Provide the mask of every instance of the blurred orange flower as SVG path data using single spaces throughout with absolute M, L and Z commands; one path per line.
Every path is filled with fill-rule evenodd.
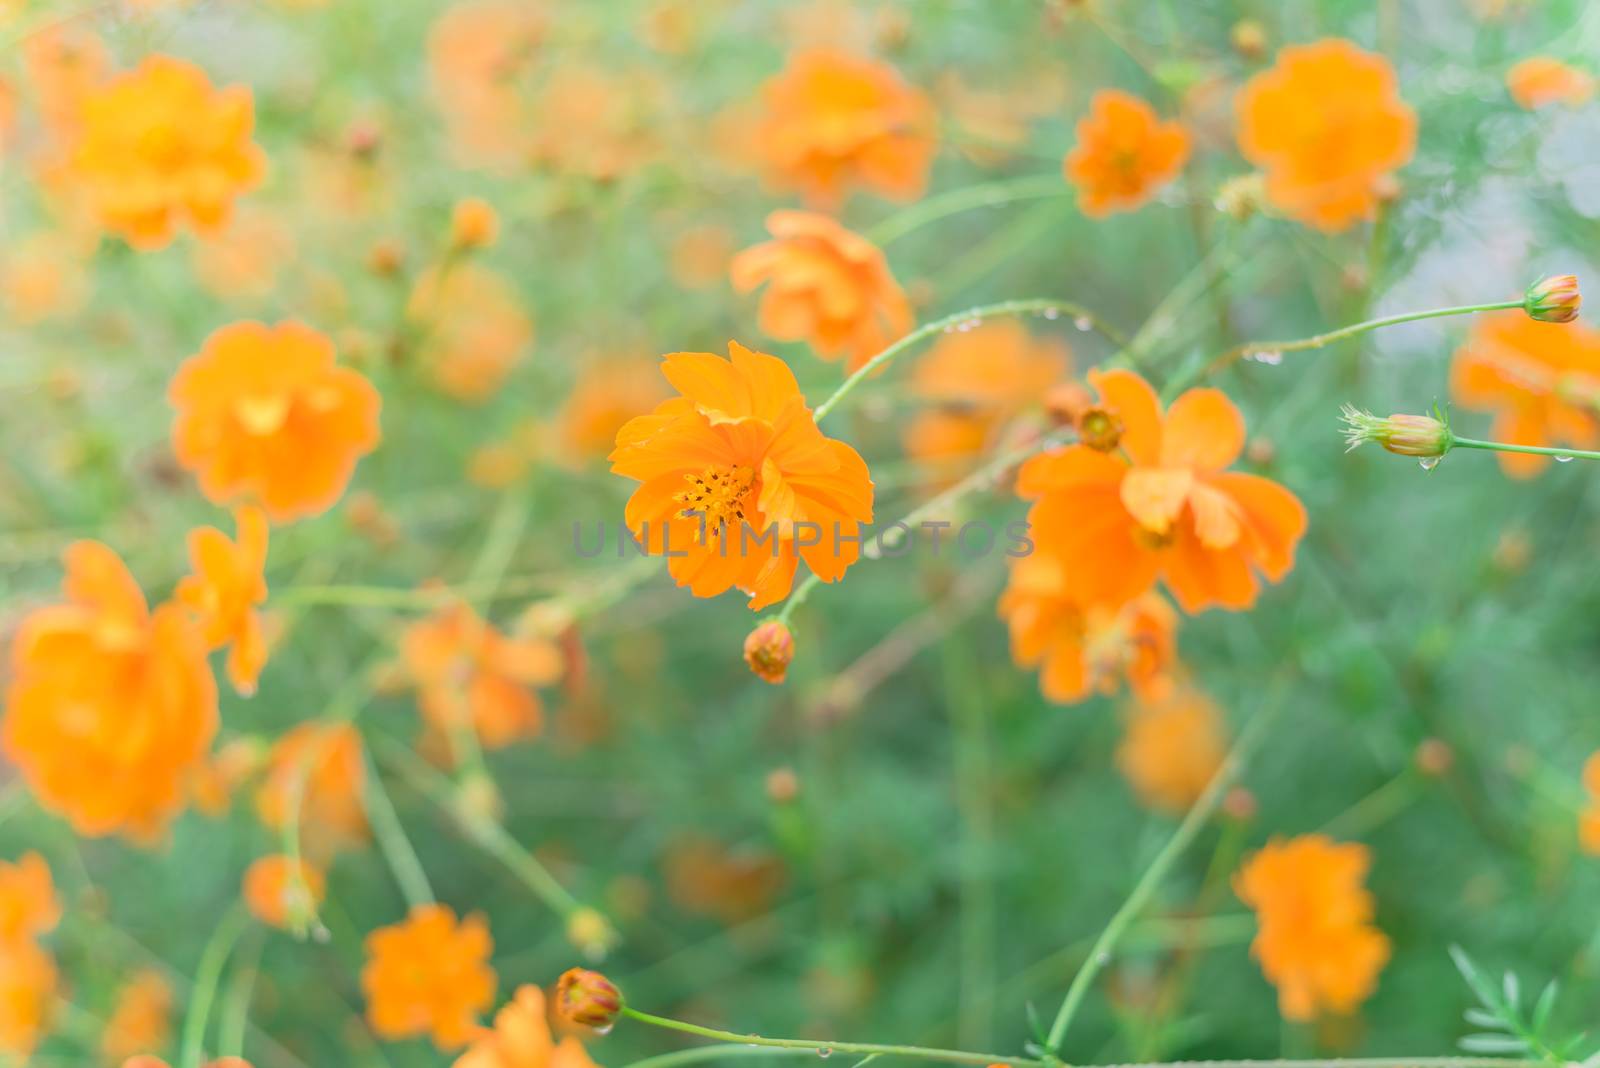
M 32 941 L 22 940 L 9 943 L 0 943 L 0 1055 L 8 1055 L 25 1064 L 47 1028 L 56 993 L 58 974 L 52 957 Z
M 270 751 L 267 768 L 256 795 L 257 812 L 264 825 L 273 830 L 282 829 L 297 810 L 306 841 L 306 853 L 323 857 L 344 842 L 365 839 L 367 828 L 364 801 L 366 770 L 360 735 L 353 726 L 343 723 L 305 722 L 293 728 L 279 738 Z
M 1188 810 L 1220 769 L 1226 754 L 1225 724 L 1221 712 L 1207 696 L 1183 683 L 1152 696 L 1142 696 L 1126 709 L 1124 735 L 1116 753 L 1116 764 L 1144 805 L 1156 810 L 1178 815 Z
M 1178 121 L 1162 122 L 1153 108 L 1140 98 L 1119 90 L 1109 89 L 1096 92 L 1091 100 L 1089 114 L 1076 125 L 1077 146 L 1064 158 L 1064 176 L 1078 188 L 1078 205 L 1085 215 L 1096 217 L 1135 209 L 1150 199 L 1157 190 L 1180 173 L 1190 151 L 1190 136 Z
M 36 32 L 24 35 L 19 45 L 25 75 L 34 103 L 47 130 L 59 140 L 69 140 L 79 127 L 83 111 L 83 103 L 110 75 L 111 59 L 103 41 L 79 20 L 61 20 Z
M 458 159 L 469 165 L 512 167 L 526 164 L 531 151 L 530 136 L 522 120 L 521 82 L 537 57 L 549 18 L 540 6 L 519 0 L 470 0 L 448 6 L 428 32 L 427 51 L 430 83 L 445 116 Z
M 190 790 L 194 805 L 200 812 L 212 818 L 221 818 L 230 810 L 235 790 L 260 768 L 265 754 L 262 745 L 256 738 L 234 738 L 222 744 L 211 757 L 197 768 L 192 778 Z
M 61 905 L 55 891 L 50 870 L 43 857 L 32 849 L 13 862 L 0 861 L 0 945 L 40 936 L 52 930 L 61 919 Z
M 709 353 L 674 353 L 663 358 L 662 372 L 681 395 L 662 402 L 652 413 L 630 420 L 618 433 L 611 472 L 642 482 L 626 504 L 625 523 L 649 555 L 667 555 L 670 574 L 697 597 L 711 597 L 734 586 L 749 594 L 753 611 L 786 598 L 801 557 L 822 581 L 838 581 L 859 555 L 860 524 L 871 523 L 873 488 L 866 464 L 851 446 L 821 434 L 792 372 L 782 360 L 730 341 L 731 361 Z
M 156 1056 L 146 1054 L 130 1058 L 122 1063 L 121 1068 L 169 1068 L 167 1062 Z M 227 1056 L 207 1062 L 202 1068 L 252 1068 L 251 1064 L 242 1058 L 231 1056 Z
M 180 580 L 173 599 L 194 612 L 206 643 L 212 650 L 231 644 L 227 665 L 228 678 L 238 693 L 252 695 L 268 651 L 257 606 L 265 601 L 268 592 L 263 573 L 267 554 L 268 528 L 266 516 L 259 508 L 245 506 L 235 509 L 236 543 L 214 527 L 199 527 L 189 532 L 188 547 L 193 574 Z
M 1257 573 L 1276 583 L 1292 568 L 1295 546 L 1308 524 L 1304 507 L 1290 491 L 1263 477 L 1224 470 L 1239 456 L 1245 441 L 1245 423 L 1237 408 L 1218 389 L 1191 389 L 1178 397 L 1164 415 L 1154 389 L 1132 370 L 1090 371 L 1089 379 L 1120 428 L 1114 452 L 1078 444 L 1030 458 L 1019 471 L 1018 494 L 1036 502 L 1028 514 L 1037 551 L 1060 558 L 1074 595 L 1086 604 L 1120 605 L 1150 589 L 1159 576 L 1184 610 L 1192 614 L 1211 606 L 1240 609 L 1253 605 L 1259 589 Z
M 145 251 L 166 246 L 183 223 L 202 233 L 217 232 L 227 223 L 235 197 L 259 185 L 267 167 L 264 153 L 252 142 L 253 108 L 249 90 L 239 85 L 215 90 L 202 70 L 188 61 L 154 54 L 133 71 L 113 78 L 82 100 L 81 125 L 68 162 L 69 174 L 103 227 L 122 236 L 132 246 Z
M 764 850 L 734 850 L 715 840 L 696 834 L 687 834 L 675 838 L 669 845 L 662 862 L 669 895 L 677 906 L 689 912 L 712 917 L 727 925 L 738 924 L 766 912 L 785 883 L 787 872 L 780 858 Z
M 548 1021 L 545 995 L 536 985 L 524 985 L 518 988 L 513 998 L 496 1013 L 493 1029 L 481 1028 L 469 1049 L 454 1061 L 452 1068 L 596 1068 L 579 1039 L 570 1035 L 557 1042 L 553 1039 Z
M 101 1051 L 110 1062 L 120 1062 L 140 1052 L 166 1047 L 171 1037 L 172 990 L 160 973 L 147 968 L 137 973 L 118 990 L 111 1014 L 105 1025 L 101 1041 Z
M 1534 56 L 1517 63 L 1506 73 L 1506 85 L 1514 101 L 1521 107 L 1531 110 L 1555 103 L 1577 106 L 1587 102 L 1595 93 L 1595 80 L 1592 74 L 1576 69 L 1550 56 Z
M 1454 353 L 1451 369 L 1451 392 L 1455 402 L 1468 409 L 1494 413 L 1489 434 L 1495 440 L 1519 445 L 1593 447 L 1600 445 L 1600 418 L 1595 405 L 1600 401 L 1600 331 L 1579 322 L 1565 324 L 1538 322 L 1517 310 L 1476 317 L 1466 343 Z M 1542 455 L 1496 452 L 1496 457 L 1507 476 L 1528 479 L 1543 470 L 1550 460 Z
M 873 244 L 825 216 L 808 212 L 786 210 L 771 213 L 765 222 L 774 239 L 742 251 L 730 263 L 730 277 L 735 290 L 745 294 L 764 284 L 768 286 L 760 305 L 760 327 L 769 337 L 784 341 L 806 340 L 825 360 L 847 355 L 849 369 L 854 370 L 914 326 L 914 320 L 907 297 L 891 274 L 883 254 Z
M 217 694 L 200 638 L 182 608 L 166 603 L 150 613 L 141 590 L 114 551 L 97 542 L 78 541 L 65 550 L 64 604 L 37 609 L 24 619 L 12 647 L 13 676 L 7 694 L 2 747 L 44 807 L 65 816 L 79 835 L 98 836 L 119 832 L 143 843 L 157 838 L 182 806 L 188 780 L 206 753 L 217 728 Z
M 1322 834 L 1311 834 L 1284 840 L 1275 838 L 1246 861 L 1234 879 L 1235 892 L 1256 914 L 1259 928 L 1251 948 L 1266 977 L 1278 988 L 1280 1010 L 1285 1019 L 1305 1022 L 1324 1012 L 1351 1013 L 1371 994 L 1390 953 L 1389 939 L 1373 925 L 1374 899 L 1362 883 L 1370 864 L 1369 850 L 1361 844 L 1335 842 Z
M 337 366 L 333 345 L 325 336 L 297 321 L 285 321 L 272 328 L 257 322 L 237 322 L 212 333 L 199 352 L 180 366 L 169 386 L 168 399 L 176 411 L 171 437 L 178 462 L 196 475 L 203 495 L 223 505 L 238 497 L 251 498 L 275 523 L 315 515 L 332 506 L 343 493 L 359 458 L 377 447 L 380 396 L 357 371 Z
M 366 938 L 367 961 L 361 972 L 361 985 L 367 1000 L 367 1018 L 377 1036 L 390 1040 L 430 1034 L 436 1047 L 446 1051 L 467 1044 L 478 1032 L 477 1016 L 492 1005 L 497 976 L 488 964 L 492 942 L 486 921 L 475 913 L 458 922 L 450 908 L 431 904 L 414 907 L 405 921 L 373 931 Z
M 563 403 L 556 430 L 556 439 L 568 460 L 581 461 L 604 455 L 613 447 L 618 431 L 632 418 L 650 411 L 660 402 L 665 391 L 656 375 L 648 373 L 646 361 L 627 357 L 592 356 L 580 362 L 577 379 Z
M 259 298 L 272 292 L 281 271 L 295 259 L 296 245 L 293 230 L 277 217 L 260 211 L 237 212 L 225 229 L 198 242 L 192 248 L 191 259 L 196 281 L 209 292 L 223 298 Z
M 1600 752 L 1589 756 L 1582 769 L 1582 785 L 1587 798 L 1587 804 L 1579 819 L 1579 832 L 1581 849 L 1592 855 L 1600 855 Z
M 475 263 L 458 263 L 425 270 L 416 281 L 407 306 L 408 317 L 421 334 L 425 360 L 435 384 L 446 393 L 466 402 L 481 403 L 496 393 L 534 340 L 534 325 L 509 281 L 502 275 Z
M 486 200 L 478 197 L 470 197 L 459 200 L 453 207 L 451 222 L 451 244 L 458 249 L 477 249 L 491 246 L 498 237 L 500 225 L 498 213 Z
M 1290 217 L 1327 232 L 1343 230 L 1358 220 L 1373 217 L 1379 200 L 1392 186 L 1392 173 L 1410 160 L 1415 150 L 1417 123 L 1415 112 L 1402 101 L 1393 69 L 1385 57 L 1364 51 L 1349 41 L 1337 38 L 1282 49 L 1273 68 L 1253 76 L 1235 98 L 1239 148 L 1245 157 L 1266 172 L 1266 192 L 1271 204 Z
M 837 206 L 853 188 L 867 187 L 893 200 L 912 200 L 922 195 L 937 147 L 935 111 L 925 94 L 903 82 L 897 72 L 885 63 L 832 48 L 816 48 L 793 54 L 784 70 L 761 87 L 761 112 L 753 132 L 753 149 L 765 169 L 769 184 L 777 190 L 797 189 L 808 203 L 821 207 Z
M 251 915 L 263 923 L 283 929 L 298 929 L 314 914 L 316 907 L 324 898 L 326 886 L 325 877 L 319 869 L 303 860 L 299 861 L 285 855 L 270 855 L 257 858 L 246 870 L 242 884 L 243 899 Z
M 538 119 L 528 125 L 532 140 L 528 161 L 557 171 L 597 181 L 611 181 L 630 173 L 658 154 L 659 119 L 652 114 L 652 103 L 666 96 L 668 87 L 654 83 L 647 73 L 636 68 L 620 68 L 614 63 L 599 65 L 568 59 L 558 63 L 544 73 L 536 92 L 531 96 L 527 110 Z
M 550 685 L 561 678 L 563 667 L 560 650 L 547 640 L 504 636 L 463 602 L 443 605 L 430 616 L 409 625 L 400 637 L 401 656 L 420 693 L 420 707 L 429 725 L 443 733 L 470 724 L 486 748 L 501 748 L 518 740 L 538 735 L 543 725 L 542 704 L 534 688 Z
M 39 233 L 11 243 L 0 260 L 0 304 L 8 317 L 21 325 L 32 325 L 48 319 L 66 316 L 80 311 L 87 301 L 90 287 L 89 276 L 85 268 L 85 253 L 57 233 Z

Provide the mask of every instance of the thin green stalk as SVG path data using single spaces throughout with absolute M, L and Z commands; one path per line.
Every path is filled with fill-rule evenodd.
M 249 1012 L 264 944 L 264 932 L 258 930 L 241 953 L 242 959 L 235 966 L 228 990 L 224 997 L 218 1029 L 218 1052 L 221 1057 L 242 1057 L 249 1020 Z
M 1046 1047 L 1058 1055 L 1064 1038 L 1072 1021 L 1099 973 L 1109 961 L 1123 935 L 1136 919 L 1176 861 L 1211 817 L 1280 708 L 1284 685 L 1281 681 L 1269 695 L 1263 708 L 1240 736 L 1224 762 L 1168 841 L 1152 861 L 1096 941 L 1089 955 L 1073 980 L 1049 1031 Z
M 736 1046 L 704 1046 L 686 1049 L 642 1059 L 627 1064 L 623 1068 L 680 1068 L 680 1066 L 727 1058 L 753 1057 L 792 1056 L 800 1052 L 780 1048 Z
M 968 646 L 953 633 L 941 658 L 951 730 L 956 800 L 961 830 L 958 843 L 960 861 L 959 936 L 961 966 L 959 974 L 957 1032 L 959 1045 L 987 1044 L 991 1025 L 990 1012 L 996 980 L 995 944 L 996 910 L 993 871 L 994 814 L 989 792 L 994 771 L 985 700 L 977 667 Z
M 1391 819 L 1415 801 L 1420 794 L 1421 781 L 1417 772 L 1408 768 L 1360 799 L 1323 826 L 1322 833 L 1337 837 L 1354 838 L 1367 833 Z
M 1020 176 L 969 186 L 926 198 L 891 215 L 865 231 L 864 236 L 881 248 L 927 224 L 971 209 L 994 206 L 1024 200 L 1076 195 L 1074 190 L 1058 172 L 1049 174 Z
M 993 1054 L 903 1045 L 819 1041 L 800 1039 L 771 1038 L 752 1034 L 740 1034 L 701 1026 L 665 1017 L 657 1016 L 624 1006 L 621 1014 L 640 1022 L 709 1039 L 753 1047 L 770 1047 L 787 1049 L 895 1056 L 982 1065 L 1002 1064 L 1020 1068 L 1032 1068 L 1043 1063 L 1035 1059 L 1008 1057 Z
M 926 338 L 990 318 L 1034 314 L 1050 317 L 1067 316 L 1084 322 L 1120 347 L 1126 345 L 1126 338 L 1119 331 L 1109 327 L 1091 312 L 1071 302 L 1044 298 L 1029 298 L 979 306 L 932 321 L 914 330 L 882 350 L 847 378 L 835 391 L 814 410 L 814 418 L 819 423 L 863 381 L 885 367 L 902 353 Z
M 366 768 L 365 803 L 370 822 L 381 849 L 410 907 L 415 908 L 433 903 L 434 896 L 422 865 L 405 834 L 396 812 L 376 769 L 364 753 L 363 758 Z
M 235 944 L 249 923 L 249 916 L 241 901 L 226 912 L 203 949 L 194 978 L 182 1035 L 179 1068 L 201 1068 L 204 1036 L 212 1005 L 215 1000 L 225 963 Z
M 1600 451 L 1582 450 L 1566 448 L 1520 445 L 1463 438 L 1451 435 L 1451 447 L 1551 456 L 1559 460 L 1574 458 L 1593 459 L 1600 459 Z

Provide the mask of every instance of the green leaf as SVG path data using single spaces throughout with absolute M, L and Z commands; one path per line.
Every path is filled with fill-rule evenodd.
M 1531 1029 L 1536 1033 L 1541 1033 L 1548 1023 L 1557 999 L 1559 988 L 1559 981 L 1553 978 L 1544 988 L 1535 1004 L 1530 1022 Z
M 1511 1035 L 1480 1033 L 1466 1036 L 1460 1040 L 1459 1045 L 1465 1051 L 1477 1053 L 1527 1053 L 1528 1047 L 1523 1039 Z

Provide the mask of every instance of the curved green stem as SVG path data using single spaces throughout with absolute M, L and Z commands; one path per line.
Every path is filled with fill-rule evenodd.
M 179 1063 L 180 1068 L 200 1068 L 203 1052 L 204 1036 L 212 1005 L 215 1000 L 224 966 L 233 947 L 248 925 L 249 917 L 242 903 L 236 903 L 222 918 L 203 949 L 193 983 L 183 1030 Z
M 1075 195 L 1075 191 L 1057 171 L 1051 174 L 1020 176 L 969 186 L 926 198 L 889 216 L 864 232 L 864 236 L 881 248 L 927 224 L 971 209 L 994 206 L 1025 200 Z
M 1520 445 L 1463 438 L 1452 435 L 1451 448 L 1458 447 L 1491 451 L 1533 454 L 1553 457 L 1559 460 L 1571 458 L 1600 459 L 1600 451 L 1553 447 Z
M 365 799 L 369 820 L 383 852 L 410 907 L 415 908 L 433 903 L 434 895 L 422 865 L 405 834 L 397 814 L 375 767 L 364 757 L 367 767 Z

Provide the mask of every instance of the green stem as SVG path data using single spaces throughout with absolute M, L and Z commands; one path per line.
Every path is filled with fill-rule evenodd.
M 1336 837 L 1349 838 L 1360 837 L 1396 816 L 1419 797 L 1421 783 L 1416 772 L 1408 768 L 1356 802 L 1323 826 L 1322 833 Z
M 795 1055 L 796 1051 L 779 1048 L 751 1047 L 704 1046 L 690 1048 L 647 1058 L 632 1062 L 623 1068 L 676 1068 L 680 1066 L 725 1058 L 746 1057 L 765 1057 Z
M 396 812 L 376 769 L 365 755 L 366 779 L 365 802 L 370 821 L 383 853 L 409 906 L 415 908 L 433 903 L 434 896 L 422 865 L 405 834 Z
M 202 951 L 193 983 L 183 1030 L 179 1068 L 200 1068 L 203 1051 L 204 1034 L 226 961 L 233 947 L 249 923 L 249 916 L 242 903 L 236 903 L 220 921 Z
M 1451 447 L 1551 456 L 1560 459 L 1573 458 L 1600 459 L 1600 451 L 1582 450 L 1566 448 L 1520 445 L 1486 441 L 1452 436 Z
M 940 659 L 944 668 L 944 688 L 951 724 L 955 797 L 960 829 L 957 844 L 960 868 L 959 933 L 961 968 L 959 975 L 957 1026 L 958 1042 L 963 1045 L 987 1044 L 991 1024 L 989 1008 L 994 1003 L 996 907 L 993 878 L 994 814 L 990 791 L 994 773 L 984 688 L 970 647 L 953 632 Z
M 885 367 L 903 352 L 925 339 L 968 323 L 1004 316 L 1039 314 L 1049 317 L 1063 315 L 1081 320 L 1119 346 L 1126 345 L 1126 339 L 1119 331 L 1109 327 L 1088 310 L 1070 302 L 1044 298 L 1032 298 L 1007 301 L 975 307 L 925 324 L 883 349 L 853 373 L 825 400 L 814 410 L 814 418 L 818 423 L 863 381 Z
M 927 198 L 888 217 L 864 232 L 864 236 L 881 248 L 927 224 L 971 209 L 994 206 L 1023 200 L 1075 195 L 1075 190 L 1057 173 L 1014 177 L 961 188 Z
M 740 1034 L 701 1026 L 669 1018 L 652 1015 L 624 1005 L 621 1014 L 640 1022 L 713 1040 L 755 1047 L 771 1047 L 787 1049 L 896 1056 L 983 1065 L 1000 1064 L 1021 1068 L 1029 1068 L 1043 1063 L 1034 1059 L 924 1047 L 850 1042 L 831 1042 L 800 1039 L 770 1038 L 752 1034 Z
M 1278 711 L 1283 686 L 1281 682 L 1267 698 L 1265 706 L 1241 735 L 1219 769 L 1166 844 L 1161 849 L 1100 935 L 1072 982 L 1052 1025 L 1046 1043 L 1048 1049 L 1057 1053 L 1071 1023 L 1099 972 L 1105 967 L 1126 930 L 1132 925 L 1168 872 L 1212 815 Z

